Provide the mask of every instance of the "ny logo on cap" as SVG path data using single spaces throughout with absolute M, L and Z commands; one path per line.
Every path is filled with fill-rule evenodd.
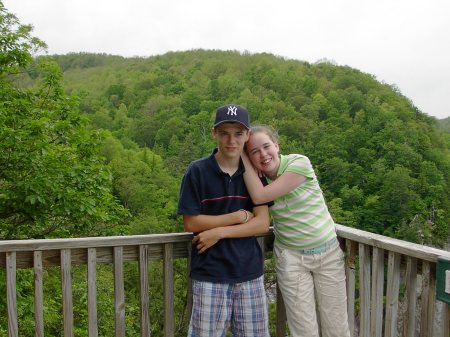
M 229 106 L 228 109 L 227 115 L 233 115 L 237 116 L 237 107 L 235 106 Z

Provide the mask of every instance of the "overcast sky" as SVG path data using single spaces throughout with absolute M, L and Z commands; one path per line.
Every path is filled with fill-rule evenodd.
M 450 0 L 444 0 L 203 0 L 2 0 L 8 11 L 16 15 L 23 24 L 34 25 L 34 35 L 47 43 L 49 54 L 65 54 L 71 52 L 92 52 L 128 56 L 146 56 L 159 55 L 171 51 L 181 51 L 195 49 L 212 49 L 246 51 L 253 53 L 265 52 L 291 59 L 295 59 L 312 63 L 324 58 L 331 60 L 340 65 L 347 65 L 373 75 L 381 82 L 396 85 L 421 111 L 438 118 L 450 117 Z

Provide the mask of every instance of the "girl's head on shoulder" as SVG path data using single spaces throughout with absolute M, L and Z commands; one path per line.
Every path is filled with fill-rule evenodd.
M 265 125 L 257 125 L 250 128 L 250 136 L 245 146 L 245 150 L 254 167 L 261 171 L 266 175 L 270 177 L 276 175 L 280 162 L 279 154 L 278 135 L 276 131 L 272 127 Z

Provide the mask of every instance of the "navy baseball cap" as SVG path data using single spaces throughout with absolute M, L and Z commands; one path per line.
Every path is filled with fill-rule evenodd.
M 239 105 L 233 104 L 228 104 L 217 108 L 215 121 L 213 127 L 216 128 L 220 124 L 227 122 L 236 122 L 241 124 L 248 129 L 250 129 L 249 115 L 247 110 L 243 107 Z

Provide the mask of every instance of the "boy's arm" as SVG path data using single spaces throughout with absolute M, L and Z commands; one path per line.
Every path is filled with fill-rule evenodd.
M 270 222 L 268 206 L 266 205 L 254 207 L 253 211 L 254 217 L 246 223 L 232 226 L 218 227 L 203 231 L 193 238 L 193 244 L 196 244 L 199 253 L 202 253 L 215 244 L 221 239 L 228 238 L 237 238 L 254 236 L 266 233 L 269 229 Z
M 239 210 L 228 214 L 218 215 L 206 215 L 202 214 L 198 215 L 183 215 L 184 228 L 186 232 L 192 232 L 197 233 L 212 229 L 218 227 L 230 226 L 238 224 L 242 224 L 250 221 L 253 217 L 253 213 L 248 211 L 243 210 Z

